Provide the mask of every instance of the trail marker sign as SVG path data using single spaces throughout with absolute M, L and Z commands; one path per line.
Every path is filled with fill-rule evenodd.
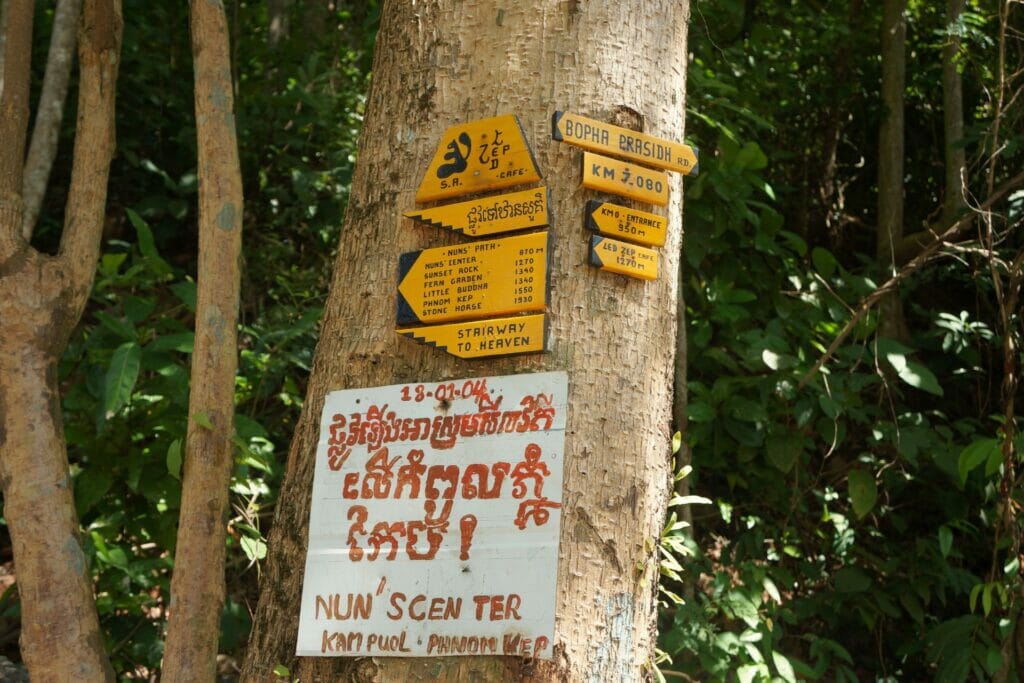
M 591 238 L 590 259 L 591 264 L 603 270 L 641 279 L 653 280 L 657 278 L 658 254 L 655 250 L 596 235 Z
M 555 111 L 552 121 L 552 139 L 566 142 L 592 151 L 620 156 L 649 165 L 694 176 L 698 169 L 698 153 L 695 148 L 568 112 Z

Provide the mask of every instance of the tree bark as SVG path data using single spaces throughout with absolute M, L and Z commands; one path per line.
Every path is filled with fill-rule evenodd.
M 86 0 L 79 52 L 81 70 L 77 127 L 72 174 L 61 246 L 56 257 L 41 255 L 21 238 L 21 155 L 25 126 L 20 127 L 21 144 L 7 136 L 18 129 L 5 117 L 0 126 L 0 160 L 14 167 L 16 179 L 0 173 L 0 350 L 0 483 L 4 491 L 4 512 L 12 537 L 22 612 L 21 651 L 33 681 L 86 681 L 113 680 L 95 610 L 92 584 L 79 537 L 79 527 L 73 503 L 57 387 L 57 365 L 67 341 L 83 311 L 92 283 L 102 230 L 109 166 L 114 150 L 114 100 L 121 34 L 120 4 L 115 0 Z M 9 91 L 4 93 L 4 112 L 20 85 L 21 75 L 11 78 L 13 64 L 21 62 L 21 48 L 11 48 L 7 65 Z M 31 2 L 11 3 L 11 27 L 26 25 L 20 13 L 31 10 Z M 12 33 L 8 48 L 25 39 Z
M 907 0 L 884 0 L 881 41 L 882 75 L 881 91 L 883 116 L 879 132 L 878 212 L 877 259 L 886 276 L 891 276 L 895 270 L 896 258 L 895 250 L 903 235 L 904 205 L 903 199 L 904 135 L 905 43 L 906 28 L 904 14 Z M 887 338 L 902 339 L 908 338 L 902 305 L 897 291 L 886 296 L 879 304 L 879 334 Z
M 235 127 L 228 28 L 223 5 L 219 0 L 194 0 L 191 4 L 192 47 L 194 56 L 199 188 L 199 262 L 195 343 L 192 361 L 190 402 L 180 517 L 171 590 L 171 609 L 163 663 L 163 681 L 215 680 L 220 617 L 224 598 L 225 517 L 228 509 L 229 486 L 233 463 L 234 408 L 243 198 Z M 195 416 L 205 415 L 213 429 L 202 426 Z
M 23 168 L 25 141 L 29 115 L 29 94 L 33 14 L 33 0 L 8 0 L 7 6 L 4 70 L 4 87 L 0 100 L 0 203 L 18 205 L 20 214 L 20 196 Z M 0 225 L 0 240 L 9 238 L 7 225 Z
M 959 212 L 965 208 L 966 154 L 963 144 L 964 127 L 962 79 L 958 66 L 958 57 L 961 40 L 951 32 L 965 6 L 965 0 L 948 0 L 946 24 L 951 31 L 943 50 L 943 85 L 945 172 L 945 193 L 942 220 L 943 228 L 953 223 L 956 219 Z
M 260 600 L 241 678 L 248 681 L 275 681 L 274 665 L 287 665 L 300 680 L 591 680 L 643 680 L 653 654 L 658 566 L 656 548 L 670 488 L 670 432 L 680 227 L 681 179 L 670 175 L 669 238 L 661 253 L 659 279 L 645 283 L 597 271 L 586 264 L 587 236 L 581 219 L 588 193 L 580 188 L 580 150 L 551 140 L 550 119 L 556 108 L 607 120 L 621 106 L 640 113 L 648 133 L 675 140 L 683 139 L 688 3 L 663 0 L 644 3 L 644 9 L 610 0 L 464 4 L 448 0 L 423 5 L 396 1 L 385 3 L 353 189 L 305 404 L 293 442 L 262 579 Z M 556 603 L 555 660 L 546 663 L 507 657 L 331 659 L 294 657 L 314 461 L 320 414 L 328 390 L 447 378 L 497 375 L 560 369 L 569 372 L 569 411 L 566 431 L 563 504 Z M 551 194 L 554 217 L 550 315 L 551 338 L 548 354 L 477 361 L 462 361 L 395 335 L 395 272 L 401 252 L 461 240 L 403 219 L 442 132 L 448 125 L 507 112 L 519 114 Z
M 8 0 L 0 0 L 0 96 L 2 96 L 4 79 L 4 59 L 6 39 L 6 20 L 9 3 Z
M 25 165 L 22 192 L 24 207 L 22 234 L 26 241 L 30 240 L 39 215 L 56 152 L 72 65 L 77 31 L 81 9 L 81 0 L 58 0 L 56 10 L 43 83 L 38 103 L 32 137 Z

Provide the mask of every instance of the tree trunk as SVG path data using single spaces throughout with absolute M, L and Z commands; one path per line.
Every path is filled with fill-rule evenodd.
M 271 47 L 275 47 L 288 37 L 290 30 L 289 8 L 290 0 L 268 0 L 267 6 L 268 18 L 268 42 Z
M 879 137 L 878 210 L 877 259 L 886 277 L 891 276 L 895 270 L 896 258 L 895 250 L 903 235 L 904 204 L 903 199 L 905 52 L 906 25 L 904 16 L 906 0 L 885 0 L 883 4 L 883 16 L 881 45 L 882 71 L 881 91 L 883 114 Z M 906 339 L 908 335 L 902 305 L 897 291 L 881 299 L 879 306 L 879 335 L 894 339 Z
M 92 585 L 79 537 L 79 527 L 74 508 L 58 397 L 57 363 L 88 299 L 100 246 L 109 166 L 114 150 L 114 99 L 121 34 L 120 3 L 115 0 L 86 0 L 79 51 L 80 75 L 77 131 L 63 238 L 56 258 L 33 250 L 22 238 L 21 166 L 26 126 L 7 118 L 28 109 L 8 106 L 27 89 L 27 57 L 31 33 L 32 2 L 10 3 L 11 37 L 6 67 L 8 88 L 2 98 L 3 119 L 0 123 L 0 457 L 0 482 L 4 491 L 4 512 L 12 538 L 22 610 L 21 650 L 33 681 L 92 681 L 113 679 L 95 609 Z
M 3 92 L 4 74 L 4 59 L 6 39 L 6 20 L 9 3 L 8 0 L 0 0 L 0 96 Z
M 403 681 L 429 677 L 451 680 L 642 680 L 653 656 L 658 565 L 656 549 L 670 486 L 670 434 L 682 185 L 678 175 L 670 175 L 669 232 L 658 279 L 647 283 L 597 271 L 586 264 L 588 238 L 581 219 L 590 194 L 581 189 L 581 151 L 551 140 L 551 117 L 556 108 L 606 120 L 621 108 L 641 113 L 647 132 L 676 141 L 683 137 L 688 2 L 660 0 L 637 7 L 609 0 L 466 4 L 446 0 L 429 4 L 385 3 L 357 169 L 307 396 L 292 447 L 274 526 L 242 680 L 275 681 L 274 665 L 286 665 L 301 680 Z M 315 452 L 321 411 L 327 391 L 414 381 L 533 372 L 565 369 L 569 374 L 569 407 L 565 446 L 563 504 L 556 602 L 555 660 L 541 663 L 512 657 L 330 659 L 294 657 Z M 508 112 L 519 114 L 551 195 L 553 211 L 549 354 L 464 362 L 395 335 L 396 269 L 400 253 L 460 240 L 401 218 L 401 212 L 415 207 L 413 196 L 443 131 L 448 125 Z
M 962 79 L 958 66 L 958 56 L 961 40 L 951 32 L 943 50 L 943 100 L 945 167 L 945 194 L 942 219 L 943 229 L 955 221 L 959 212 L 965 208 L 966 154 L 963 145 L 964 128 Z M 948 0 L 946 24 L 951 31 L 958 20 L 965 6 L 965 0 Z
M 171 610 L 163 664 L 163 681 L 215 680 L 220 617 L 224 598 L 225 521 L 233 461 L 234 410 L 242 216 L 243 207 L 241 177 L 235 130 L 228 28 L 222 3 L 200 0 L 191 2 L 191 29 L 194 60 L 199 189 L 199 261 L 195 345 L 192 360 L 190 400 L 180 518 L 171 591 Z M 201 425 L 196 415 L 205 415 L 213 429 Z
M 39 215 L 50 173 L 57 150 L 59 133 L 66 99 L 81 8 L 81 0 L 58 0 L 50 43 L 44 79 L 39 99 L 31 143 L 25 165 L 22 193 L 24 208 L 22 233 L 26 241 L 30 240 Z

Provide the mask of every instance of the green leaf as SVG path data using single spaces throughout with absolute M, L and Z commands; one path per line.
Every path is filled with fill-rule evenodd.
M 140 251 L 150 267 L 158 275 L 166 275 L 171 272 L 171 268 L 160 256 L 156 248 L 152 232 L 145 220 L 137 213 L 131 209 L 125 209 L 128 217 L 136 231 L 138 244 Z
M 866 516 L 875 505 L 877 498 L 877 486 L 873 475 L 863 470 L 850 470 L 848 477 L 848 491 L 854 511 L 859 518 Z
M 943 396 L 943 391 L 936 377 L 928 368 L 921 364 L 907 359 L 906 353 L 896 349 L 897 345 L 890 342 L 884 346 L 880 342 L 879 349 L 890 347 L 884 353 L 885 358 L 902 381 L 913 387 L 939 396 Z
M 212 431 L 214 428 L 212 424 L 208 415 L 204 412 L 200 412 L 192 415 L 192 418 L 195 423 L 204 428 Z
M 290 672 L 289 668 L 283 665 L 279 664 L 273 668 L 273 672 L 275 676 L 282 677 L 286 677 L 290 676 Z
M 250 561 L 256 561 L 265 558 L 267 551 L 266 543 L 260 539 L 256 539 L 246 536 L 242 536 L 239 541 L 241 547 Z
M 681 442 L 682 438 L 681 436 L 681 432 L 677 431 L 673 434 L 671 443 L 672 449 L 672 454 L 678 453 L 681 446 Z
M 141 350 L 136 342 L 126 342 L 118 347 L 115 351 L 106 374 L 104 388 L 104 414 L 107 420 L 111 418 L 129 401 L 138 377 L 141 358 Z
M 197 296 L 196 283 L 191 281 L 183 281 L 171 285 L 170 289 L 190 311 L 195 312 L 196 308 L 196 298 Z
M 839 570 L 835 575 L 835 585 L 837 591 L 845 593 L 856 593 L 866 591 L 871 585 L 871 579 L 860 567 L 848 566 Z
M 953 533 L 947 526 L 943 525 L 939 527 L 938 534 L 939 547 L 943 558 L 947 558 L 951 549 L 953 540 Z
M 181 480 L 181 474 L 182 457 L 181 446 L 181 439 L 175 439 L 168 448 L 166 459 L 166 465 L 168 473 L 176 479 Z
M 993 452 L 999 453 L 999 444 L 997 440 L 993 438 L 984 438 L 975 440 L 961 451 L 958 462 L 958 467 L 961 484 L 964 484 L 970 472 L 988 459 Z
M 192 353 L 194 346 L 194 332 L 182 332 L 184 333 L 168 334 L 160 336 L 147 345 L 147 350 L 158 351 L 164 351 L 171 350 L 186 353 Z
M 767 461 L 783 473 L 788 473 L 793 467 L 803 450 L 803 440 L 799 435 L 788 432 L 782 433 L 770 433 L 765 442 Z
M 833 276 L 837 268 L 837 262 L 832 253 L 827 250 L 820 247 L 813 248 L 811 256 L 815 269 L 826 279 Z
M 74 489 L 76 509 L 80 518 L 104 497 L 113 484 L 113 479 L 110 473 L 106 469 L 94 465 L 82 471 L 75 479 Z
M 135 341 L 137 337 L 136 331 L 133 325 L 128 321 L 117 319 L 101 311 L 95 314 L 101 325 L 104 328 L 125 340 L 130 341 Z
M 688 419 L 693 422 L 709 422 L 713 420 L 715 416 L 715 411 L 708 403 L 701 401 L 690 401 L 687 406 Z
M 776 669 L 781 677 L 788 683 L 796 683 L 796 678 L 795 673 L 788 659 L 779 652 L 773 651 L 772 654 L 772 659 Z

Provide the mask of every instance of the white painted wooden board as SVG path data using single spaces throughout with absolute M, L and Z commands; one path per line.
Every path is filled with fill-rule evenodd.
M 342 390 L 326 397 L 317 449 L 307 555 L 296 653 L 301 656 L 429 656 L 494 654 L 551 658 L 552 652 L 568 375 L 555 372 Z

